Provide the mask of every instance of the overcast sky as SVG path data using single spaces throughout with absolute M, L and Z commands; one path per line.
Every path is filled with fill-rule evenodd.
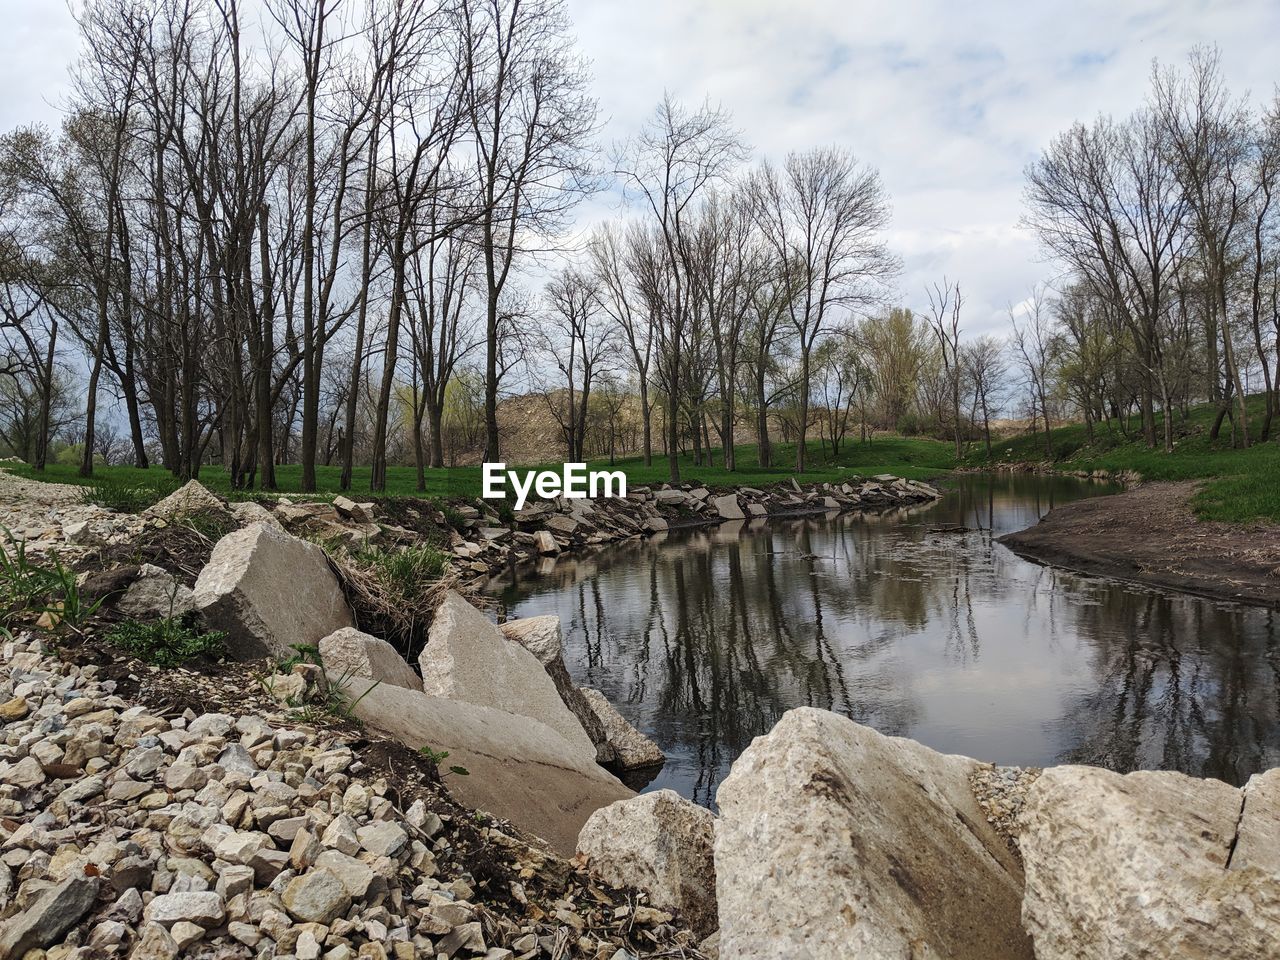
M 1280 77 L 1280 0 L 1050 2 L 1046 0 L 874 3 L 827 0 L 567 0 L 584 53 L 591 58 L 608 141 L 628 135 L 639 126 L 666 89 L 687 102 L 709 97 L 730 110 L 757 154 L 779 159 L 789 150 L 836 142 L 880 169 L 893 201 L 892 246 L 905 261 L 899 296 L 907 306 L 922 307 L 925 283 L 946 274 L 962 283 L 967 303 L 963 322 L 970 333 L 1004 330 L 1006 304 L 1023 300 L 1032 284 L 1051 275 L 1031 238 L 1018 228 L 1023 168 L 1055 133 L 1077 118 L 1130 111 L 1144 97 L 1152 60 L 1179 61 L 1197 41 L 1219 44 L 1228 76 L 1236 90 L 1269 100 Z M 78 48 L 74 25 L 62 0 L 0 0 L 0 129 L 35 120 L 55 122 L 68 64 Z M 598 200 L 582 216 L 601 214 Z

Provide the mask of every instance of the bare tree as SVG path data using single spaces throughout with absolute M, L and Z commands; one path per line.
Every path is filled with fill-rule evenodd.
M 640 295 L 637 288 L 626 237 L 618 224 L 608 222 L 596 229 L 586 245 L 601 307 L 622 332 L 635 374 L 643 431 L 642 452 L 646 466 L 652 466 L 652 403 L 649 395 L 651 366 L 654 348 L 655 327 L 652 314 L 639 310 Z
M 960 362 L 969 386 L 973 402 L 974 414 L 981 414 L 986 452 L 989 458 L 992 452 L 991 431 L 990 426 L 992 415 L 998 411 L 998 395 L 1006 377 L 1005 358 L 1005 344 L 995 337 L 985 336 L 965 343 L 960 349 Z
M 1228 382 L 1222 408 L 1212 430 L 1215 437 L 1233 396 L 1238 406 L 1241 446 L 1250 446 L 1245 393 L 1233 338 L 1228 289 L 1236 264 L 1231 262 L 1240 232 L 1245 228 L 1256 185 L 1248 179 L 1249 125 L 1244 103 L 1232 100 L 1221 73 L 1218 49 L 1196 46 L 1189 57 L 1189 76 L 1184 79 L 1174 70 L 1153 69 L 1153 104 L 1166 144 L 1177 161 L 1172 165 L 1192 215 L 1198 248 L 1213 296 L 1211 301 L 1222 344 Z
M 487 462 L 500 460 L 497 414 L 502 295 L 518 256 L 557 232 L 581 195 L 591 188 L 590 141 L 595 129 L 596 103 L 587 92 L 589 78 L 585 62 L 573 48 L 569 21 L 562 0 L 462 0 L 460 5 L 465 63 L 464 105 L 471 130 L 479 192 L 479 220 L 486 302 L 485 414 Z
M 1046 457 L 1052 459 L 1051 413 L 1049 399 L 1051 390 L 1050 379 L 1053 373 L 1057 344 L 1044 289 L 1039 287 L 1033 289 L 1020 311 L 1010 304 L 1008 312 L 1013 333 L 1013 344 L 1029 395 L 1034 431 L 1036 420 L 1040 421 L 1043 427 Z
M 780 170 L 767 163 L 761 167 L 754 193 L 760 200 L 756 214 L 778 260 L 797 264 L 794 273 L 789 272 L 796 285 L 789 298 L 790 319 L 797 335 L 801 380 L 796 472 L 805 470 L 810 372 L 813 349 L 826 330 L 834 308 L 865 309 L 883 299 L 885 283 L 895 275 L 899 266 L 884 244 L 883 231 L 889 220 L 889 205 L 877 170 L 859 164 L 850 153 L 837 147 L 789 154 Z
M 670 480 L 680 480 L 679 448 L 680 398 L 685 374 L 684 355 L 691 330 L 695 297 L 688 274 L 693 248 L 692 231 L 697 202 L 707 189 L 725 177 L 746 156 L 742 140 L 726 112 L 707 103 L 695 110 L 686 109 L 667 94 L 636 137 L 615 151 L 615 166 L 629 196 L 643 209 L 648 228 L 631 236 L 631 252 L 639 286 L 656 333 L 657 348 L 656 371 L 666 398 L 667 451 Z
M 961 403 L 962 367 L 960 353 L 960 312 L 963 301 L 958 281 L 953 284 L 944 277 L 941 285 L 935 283 L 926 290 L 929 301 L 931 325 L 938 342 L 947 386 L 951 401 L 951 414 L 956 457 L 962 456 L 962 426 Z
M 543 392 L 548 406 L 564 433 L 569 460 L 577 462 L 585 460 L 587 421 L 593 386 L 604 371 L 611 367 L 618 329 L 600 317 L 600 295 L 593 276 L 571 265 L 564 268 L 547 284 L 545 295 L 548 311 L 547 321 L 542 325 L 542 354 L 560 373 L 564 391 L 549 389 Z

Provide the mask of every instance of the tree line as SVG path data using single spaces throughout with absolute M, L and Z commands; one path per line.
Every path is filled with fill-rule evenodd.
M 1277 371 L 1280 324 L 1280 95 L 1259 109 L 1229 89 L 1216 48 L 1197 47 L 1181 67 L 1154 66 L 1147 99 L 1126 117 L 1102 116 L 1062 132 L 1026 170 L 1026 223 L 1061 272 L 1051 287 L 1035 291 L 1013 319 L 1013 355 L 1025 387 L 1028 408 L 1049 441 L 1048 426 L 1054 414 L 1082 417 L 1091 440 L 1099 429 L 1140 437 L 1150 446 L 1172 452 L 1178 428 L 1193 401 L 1217 406 L 1210 436 L 1216 440 L 1227 423 L 1233 444 L 1242 447 L 1270 439 L 1279 401 Z M 1251 422 L 1245 400 L 1259 393 L 1264 397 L 1262 418 Z
M 341 462 L 348 487 L 360 441 L 377 489 L 385 487 L 388 443 L 408 368 L 415 421 L 430 426 L 419 455 L 438 465 L 445 394 L 458 366 L 474 353 L 481 361 L 488 447 L 497 455 L 496 405 L 503 375 L 508 327 L 523 321 L 523 304 L 510 283 L 522 259 L 557 236 L 578 197 L 592 187 L 596 105 L 562 5 L 556 0 L 464 0 L 429 6 L 385 0 L 263 0 L 252 23 L 237 0 L 94 0 L 77 13 L 82 43 L 64 119 L 57 133 L 36 125 L 10 131 L 0 142 L 0 293 L 7 394 L 32 400 L 39 411 L 17 427 L 27 458 L 41 468 L 66 397 L 64 351 L 83 358 L 84 400 L 77 418 L 84 475 L 92 474 L 102 394 L 109 391 L 121 408 L 134 464 L 145 468 L 156 455 L 176 476 L 195 477 L 202 463 L 219 461 L 237 486 L 273 488 L 276 463 L 300 462 L 303 489 L 315 490 L 317 463 Z
M 1009 411 L 1044 427 L 1067 414 L 1127 432 L 1132 415 L 1151 444 L 1160 408 L 1170 448 L 1172 411 L 1208 397 L 1241 443 L 1268 437 L 1275 398 L 1277 108 L 1256 115 L 1228 95 L 1213 51 L 1195 51 L 1185 71 L 1156 70 L 1150 102 L 1130 118 L 1075 125 L 1027 169 L 1027 221 L 1063 274 L 1014 309 L 1009 337 L 962 337 L 960 284 L 945 279 L 929 288 L 921 312 L 890 305 L 900 264 L 885 243 L 890 204 L 879 173 L 838 146 L 753 163 L 743 134 L 723 109 L 664 98 L 634 137 L 602 146 L 589 75 L 561 0 L 452 0 L 432 7 L 384 0 L 264 0 L 248 15 L 236 0 L 95 0 L 78 13 L 82 44 L 60 130 L 26 126 L 0 136 L 0 445 L 42 469 L 59 440 L 87 476 L 103 458 L 195 477 L 204 463 L 225 466 L 235 487 L 274 489 L 277 464 L 300 463 L 302 489 L 315 490 L 317 466 L 338 465 L 345 490 L 357 464 L 370 464 L 373 490 L 385 489 L 388 464 L 414 463 L 420 476 L 471 455 L 501 460 L 500 401 L 516 393 L 538 396 L 570 459 L 635 452 L 679 478 L 681 453 L 734 470 L 744 438 L 773 466 L 778 440 L 794 443 L 794 469 L 803 472 L 812 438 L 831 450 L 876 431 L 922 432 L 991 447 L 992 421 Z M 610 186 L 622 200 L 619 213 L 583 230 L 574 218 L 583 197 Z M 1267 420 L 1251 435 L 1242 402 L 1259 372 L 1267 393 Z

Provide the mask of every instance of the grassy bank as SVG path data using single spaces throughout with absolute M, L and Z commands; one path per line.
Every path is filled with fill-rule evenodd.
M 1044 434 L 1006 439 L 996 444 L 990 461 L 979 448 L 962 461 L 967 466 L 984 466 L 1003 463 L 1052 461 L 1060 470 L 1136 471 L 1148 480 L 1205 480 L 1193 503 L 1197 514 L 1205 519 L 1238 522 L 1259 521 L 1280 522 L 1280 443 L 1275 439 L 1240 450 L 1231 446 L 1230 422 L 1224 422 L 1221 436 L 1215 443 L 1208 438 L 1217 409 L 1207 404 L 1192 408 L 1186 420 L 1179 418 L 1174 425 L 1175 450 L 1167 455 L 1162 448 L 1149 449 L 1139 436 L 1126 437 L 1116 428 L 1096 427 L 1094 441 L 1090 443 L 1083 424 L 1070 424 L 1051 430 L 1052 457 L 1046 454 Z M 1250 402 L 1251 426 L 1260 429 L 1263 411 L 1262 397 L 1251 397 Z M 1158 417 L 1157 434 L 1163 436 L 1163 419 Z
M 805 482 L 841 481 L 853 474 L 867 476 L 886 472 L 913 479 L 936 477 L 955 465 L 949 445 L 928 439 L 877 437 L 868 444 L 848 443 L 834 459 L 820 451 L 818 443 L 809 444 L 809 468 L 801 479 Z M 96 500 L 127 502 L 129 491 L 138 491 L 141 497 L 155 499 L 177 488 L 178 482 L 159 466 L 144 470 L 129 466 L 98 467 L 92 479 L 79 478 L 76 466 L 50 465 L 43 474 L 22 465 L 5 466 L 15 474 L 35 479 L 97 487 Z M 737 448 L 738 470 L 731 472 L 722 468 L 720 450 L 713 450 L 715 466 L 695 465 L 691 456 L 681 457 L 682 480 L 718 486 L 758 486 L 783 481 L 793 476 L 794 444 L 779 444 L 775 449 L 775 467 L 761 469 L 755 445 Z M 414 468 L 394 465 L 389 468 L 386 495 L 448 498 L 478 498 L 482 487 L 481 470 L 478 466 L 426 471 L 426 490 L 418 491 Z M 655 456 L 652 466 L 645 466 L 641 457 L 620 459 L 612 468 L 626 472 L 630 486 L 660 484 L 669 477 L 666 459 Z M 250 497 L 258 491 L 232 491 L 226 471 L 212 464 L 201 469 L 199 479 L 207 487 L 229 497 Z M 299 493 L 302 472 L 296 464 L 276 467 L 279 493 Z M 317 467 L 319 494 L 331 496 L 340 492 L 340 467 Z M 369 496 L 369 467 L 356 468 L 351 495 L 356 498 Z M 593 461 L 592 469 L 610 468 L 607 461 Z M 560 464 L 553 463 L 531 467 L 559 470 Z

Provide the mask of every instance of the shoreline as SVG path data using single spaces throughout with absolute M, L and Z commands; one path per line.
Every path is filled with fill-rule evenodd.
M 1026 560 L 1086 575 L 1103 577 L 1146 587 L 1171 590 L 1203 598 L 1280 609 L 1280 527 L 1263 524 L 1236 525 L 1196 519 L 1187 503 L 1199 481 L 1145 483 L 1116 494 L 1082 499 L 1054 508 L 1032 527 L 999 537 L 998 541 Z

